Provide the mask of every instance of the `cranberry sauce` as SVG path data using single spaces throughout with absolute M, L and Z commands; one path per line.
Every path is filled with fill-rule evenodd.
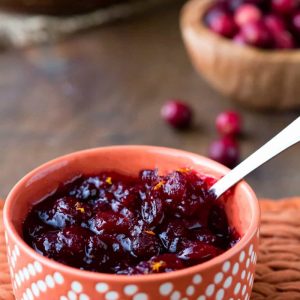
M 25 241 L 40 254 L 67 265 L 78 268 L 98 272 L 129 275 L 168 272 L 192 266 L 214 258 L 234 245 L 239 239 L 238 234 L 229 226 L 225 212 L 221 205 L 222 201 L 215 201 L 214 197 L 208 193 L 208 187 L 213 183 L 214 179 L 200 175 L 194 171 L 185 168 L 173 172 L 165 176 L 159 176 L 157 170 L 142 170 L 138 178 L 131 178 L 120 174 L 109 172 L 102 173 L 96 176 L 82 176 L 71 183 L 63 185 L 52 195 L 34 206 L 25 221 L 23 233 Z

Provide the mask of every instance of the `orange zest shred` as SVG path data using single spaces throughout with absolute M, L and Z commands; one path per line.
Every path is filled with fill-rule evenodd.
M 181 168 L 177 170 L 178 172 L 182 173 L 186 173 L 190 171 L 190 168 L 186 168 L 188 167 L 184 168 Z
M 107 183 L 111 185 L 112 183 L 112 178 L 111 177 L 107 177 L 105 181 Z
M 157 271 L 158 272 L 161 267 L 165 266 L 166 263 L 164 261 L 160 261 L 158 262 L 153 262 L 151 265 L 151 267 L 153 271 Z
M 162 181 L 161 181 L 154 186 L 154 190 L 158 190 L 159 189 L 163 186 L 164 182 Z
M 76 210 L 81 212 L 82 213 L 86 212 L 84 211 L 86 210 L 82 207 L 81 207 L 79 202 L 77 202 L 75 206 Z
M 154 232 L 150 230 L 147 230 L 144 232 L 150 235 L 155 235 L 155 233 Z

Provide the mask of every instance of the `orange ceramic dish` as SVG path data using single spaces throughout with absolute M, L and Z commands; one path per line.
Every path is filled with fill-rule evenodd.
M 225 209 L 230 223 L 238 231 L 242 238 L 235 246 L 219 256 L 205 263 L 181 270 L 168 273 L 131 276 L 104 274 L 79 270 L 53 261 L 38 254 L 25 243 L 22 238 L 22 223 L 33 204 L 55 190 L 61 182 L 65 182 L 77 175 L 84 173 L 88 174 L 97 173 L 107 169 L 129 175 L 136 175 L 142 169 L 148 169 L 159 168 L 160 172 L 165 173 L 183 167 L 190 167 L 202 173 L 218 177 L 224 175 L 228 169 L 206 158 L 190 153 L 174 149 L 146 146 L 120 146 L 87 150 L 61 157 L 45 164 L 31 172 L 18 182 L 7 198 L 4 210 L 4 220 L 8 257 L 14 293 L 17 300 L 31 300 L 35 299 L 56 300 L 71 300 L 75 299 L 84 300 L 100 299 L 109 300 L 147 300 L 168 299 L 172 300 L 239 299 L 249 299 L 253 283 L 258 246 L 259 208 L 256 196 L 248 185 L 243 182 L 237 185 L 231 198 L 226 201 Z

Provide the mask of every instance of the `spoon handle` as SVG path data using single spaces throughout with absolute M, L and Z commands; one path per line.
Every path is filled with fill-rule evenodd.
M 241 163 L 232 170 L 226 175 L 216 182 L 210 189 L 216 196 L 217 198 L 221 196 L 227 190 L 238 182 L 251 172 L 272 158 L 279 154 L 279 153 L 300 141 L 300 116 L 297 119 L 284 129 L 268 142 L 247 158 Z

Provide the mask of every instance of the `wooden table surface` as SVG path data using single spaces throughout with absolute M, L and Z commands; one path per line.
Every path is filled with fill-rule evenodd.
M 214 121 L 216 115 L 224 109 L 236 109 L 242 113 L 245 124 L 245 135 L 241 141 L 242 158 L 253 151 L 296 117 L 298 113 L 259 113 L 242 109 L 229 102 L 207 85 L 193 70 L 182 43 L 178 26 L 178 19 L 181 2 L 175 0 L 171 7 L 166 8 L 80 34 L 61 42 L 22 51 L 13 51 L 0 54 L 0 194 L 4 198 L 14 183 L 31 169 L 48 160 L 76 150 L 107 145 L 126 144 L 148 144 L 179 148 L 206 155 L 209 142 L 215 138 Z M 276 198 L 300 194 L 300 147 L 296 146 L 262 167 L 247 179 L 260 196 Z M 175 132 L 161 121 L 159 113 L 161 105 L 170 97 L 184 98 L 193 106 L 195 113 L 195 126 L 186 132 Z

